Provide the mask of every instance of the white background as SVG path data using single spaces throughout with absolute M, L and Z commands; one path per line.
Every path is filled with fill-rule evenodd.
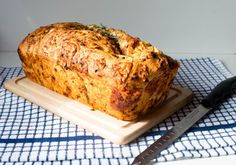
M 188 57 L 199 56 L 208 56 L 217 55 L 223 60 L 229 56 L 236 56 L 236 0 L 118 0 L 66 0 L 42 0 L 38 1 L 30 0 L 0 0 L 0 66 L 16 65 L 19 66 L 20 64 L 16 51 L 19 43 L 26 35 L 37 27 L 57 22 L 68 21 L 76 21 L 87 24 L 91 23 L 102 24 L 112 27 L 122 29 L 129 33 L 142 39 L 148 41 L 170 55 L 178 58 L 184 55 Z
M 22 40 L 25 35 L 39 26 L 61 21 L 78 21 L 84 23 L 95 23 L 122 29 L 133 35 L 138 36 L 145 40 L 149 41 L 161 49 L 172 52 L 217 53 L 236 53 L 236 0 L 121 0 L 117 1 L 107 0 L 92 0 L 80 1 L 76 0 L 72 1 L 58 0 L 42 0 L 38 1 L 30 0 L 2 0 L 0 7 L 0 50 L 5 51 L 11 51 L 16 50 L 18 43 Z

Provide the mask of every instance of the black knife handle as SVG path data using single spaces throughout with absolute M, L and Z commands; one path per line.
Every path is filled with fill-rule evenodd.
M 231 93 L 236 87 L 236 76 L 229 78 L 225 80 L 220 83 L 209 93 L 207 97 L 203 99 L 201 103 L 204 107 L 209 108 L 214 108 L 221 102 L 228 97 Z

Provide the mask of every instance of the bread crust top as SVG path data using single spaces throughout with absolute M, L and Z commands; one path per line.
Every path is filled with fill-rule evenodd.
M 64 22 L 62 23 L 57 23 L 41 27 L 29 34 L 21 43 L 18 50 L 19 54 L 29 54 L 32 56 L 38 56 L 52 60 L 67 69 L 74 70 L 81 74 L 85 74 L 91 76 L 96 76 L 100 77 L 104 76 L 108 77 L 112 77 L 114 81 L 120 84 L 124 83 L 132 79 L 147 81 L 151 79 L 158 69 L 163 68 L 167 71 L 177 68 L 179 66 L 178 62 L 165 55 L 159 50 L 147 42 L 141 41 L 138 37 L 133 37 L 121 30 L 95 25 L 86 25 L 75 22 Z M 21 55 L 20 55 L 21 61 L 27 60 Z

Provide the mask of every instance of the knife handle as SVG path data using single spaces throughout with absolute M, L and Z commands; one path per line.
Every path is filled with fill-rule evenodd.
M 225 80 L 220 83 L 209 93 L 207 97 L 203 99 L 201 103 L 204 107 L 209 108 L 214 108 L 221 102 L 228 97 L 231 93 L 236 87 L 236 76 L 229 78 Z

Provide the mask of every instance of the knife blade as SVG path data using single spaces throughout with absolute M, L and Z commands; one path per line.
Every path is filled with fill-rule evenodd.
M 199 120 L 204 116 L 210 111 L 217 107 L 218 105 L 228 97 L 229 97 L 232 92 L 236 87 L 236 76 L 234 76 L 223 81 L 216 86 L 201 102 L 200 105 L 185 117 L 169 130 L 161 137 L 141 153 L 136 157 L 132 163 L 132 165 L 138 164 L 140 165 L 144 165 L 151 161 L 151 160 L 157 156 L 165 149 L 175 141 L 184 133 L 190 128 Z

